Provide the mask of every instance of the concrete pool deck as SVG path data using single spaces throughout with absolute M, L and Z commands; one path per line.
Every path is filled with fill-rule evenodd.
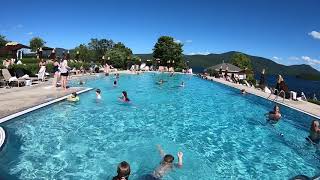
M 306 101 L 296 101 L 285 99 L 283 102 L 283 98 L 279 97 L 275 101 L 276 96 L 275 95 L 271 95 L 269 99 L 270 100 L 283 105 L 299 111 L 305 113 L 318 119 L 320 119 L 320 106 Z M 240 90 L 244 88 L 246 92 L 263 98 L 268 99 L 268 98 L 270 94 L 254 88 L 250 88 L 250 87 L 239 84 L 232 83 L 228 81 L 221 79 L 208 76 L 206 76 L 207 79 L 216 82 L 235 88 Z
M 48 82 L 44 82 L 39 85 L 33 86 L 27 86 L 23 87 L 6 89 L 7 88 L 0 88 L 0 120 L 4 119 L 4 118 L 16 113 L 20 112 L 38 105 L 69 95 L 73 92 L 79 92 L 88 88 L 82 87 L 72 87 L 65 91 L 60 88 L 55 88 L 52 86 L 50 81 Z

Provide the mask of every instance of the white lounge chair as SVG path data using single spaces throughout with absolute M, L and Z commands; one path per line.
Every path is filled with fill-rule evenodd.
M 4 79 L 7 83 L 8 85 L 12 82 L 16 82 L 18 85 L 19 88 L 20 84 L 20 83 L 24 83 L 25 85 L 26 80 L 23 78 L 17 78 L 16 76 L 12 77 L 9 71 L 7 70 L 9 69 L 2 69 L 2 74 L 4 78 Z

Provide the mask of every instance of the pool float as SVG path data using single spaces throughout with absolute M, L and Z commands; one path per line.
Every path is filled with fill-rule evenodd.
M 76 102 L 80 100 L 78 96 L 76 97 L 68 97 L 68 99 L 67 100 L 72 102 Z
M 6 138 L 4 129 L 1 127 L 0 128 L 0 151 L 3 145 L 4 145 L 5 139 Z

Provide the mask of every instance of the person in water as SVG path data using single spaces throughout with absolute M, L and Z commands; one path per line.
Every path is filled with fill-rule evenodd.
M 80 99 L 76 92 L 73 92 L 67 99 L 68 101 L 75 102 L 79 101 Z
M 97 99 L 101 99 L 101 91 L 102 90 L 98 89 L 96 91 L 96 97 Z
M 79 83 L 79 85 L 84 85 L 86 83 L 84 81 L 80 80 Z
M 117 80 L 114 80 L 113 85 L 113 87 L 116 87 L 117 85 Z
M 126 91 L 122 91 L 122 97 L 120 97 L 121 100 L 125 102 L 130 102 L 130 99 L 129 99 Z
M 164 83 L 164 81 L 165 80 L 161 79 L 157 82 L 158 85 L 159 83 L 159 85 Z
M 117 176 L 114 176 L 112 180 L 128 180 L 129 178 L 129 176 L 131 172 L 129 163 L 128 163 L 125 161 L 124 161 L 120 163 L 117 168 Z
M 182 81 L 180 85 L 180 87 L 184 87 L 185 85 L 183 81 Z
M 280 107 L 277 105 L 275 105 L 272 112 L 271 110 L 269 113 L 269 120 L 275 121 L 276 122 L 280 120 L 281 116 Z
M 246 94 L 246 90 L 245 89 L 241 89 L 241 94 L 245 95 Z
M 181 168 L 183 164 L 183 154 L 182 152 L 178 152 L 177 157 L 178 155 L 178 163 L 176 164 L 174 164 L 174 157 L 170 154 L 165 154 L 165 153 L 161 147 L 162 146 L 158 145 L 158 149 L 162 158 L 162 160 L 159 165 L 150 176 L 151 176 L 150 179 L 160 180 L 158 179 L 160 179 L 170 171 L 176 166 L 176 167 Z
M 311 124 L 310 131 L 310 133 L 308 137 L 307 136 L 307 140 L 308 140 L 314 144 L 318 144 L 320 141 L 320 134 L 319 121 L 315 120 L 313 120 Z

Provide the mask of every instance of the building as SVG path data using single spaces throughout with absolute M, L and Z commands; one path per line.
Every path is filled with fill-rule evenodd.
M 244 70 L 232 64 L 226 63 L 222 63 L 208 68 L 204 71 L 213 70 L 219 73 L 220 74 L 225 75 L 226 71 L 229 76 L 231 76 L 233 74 L 240 79 L 246 79 L 246 70 Z

